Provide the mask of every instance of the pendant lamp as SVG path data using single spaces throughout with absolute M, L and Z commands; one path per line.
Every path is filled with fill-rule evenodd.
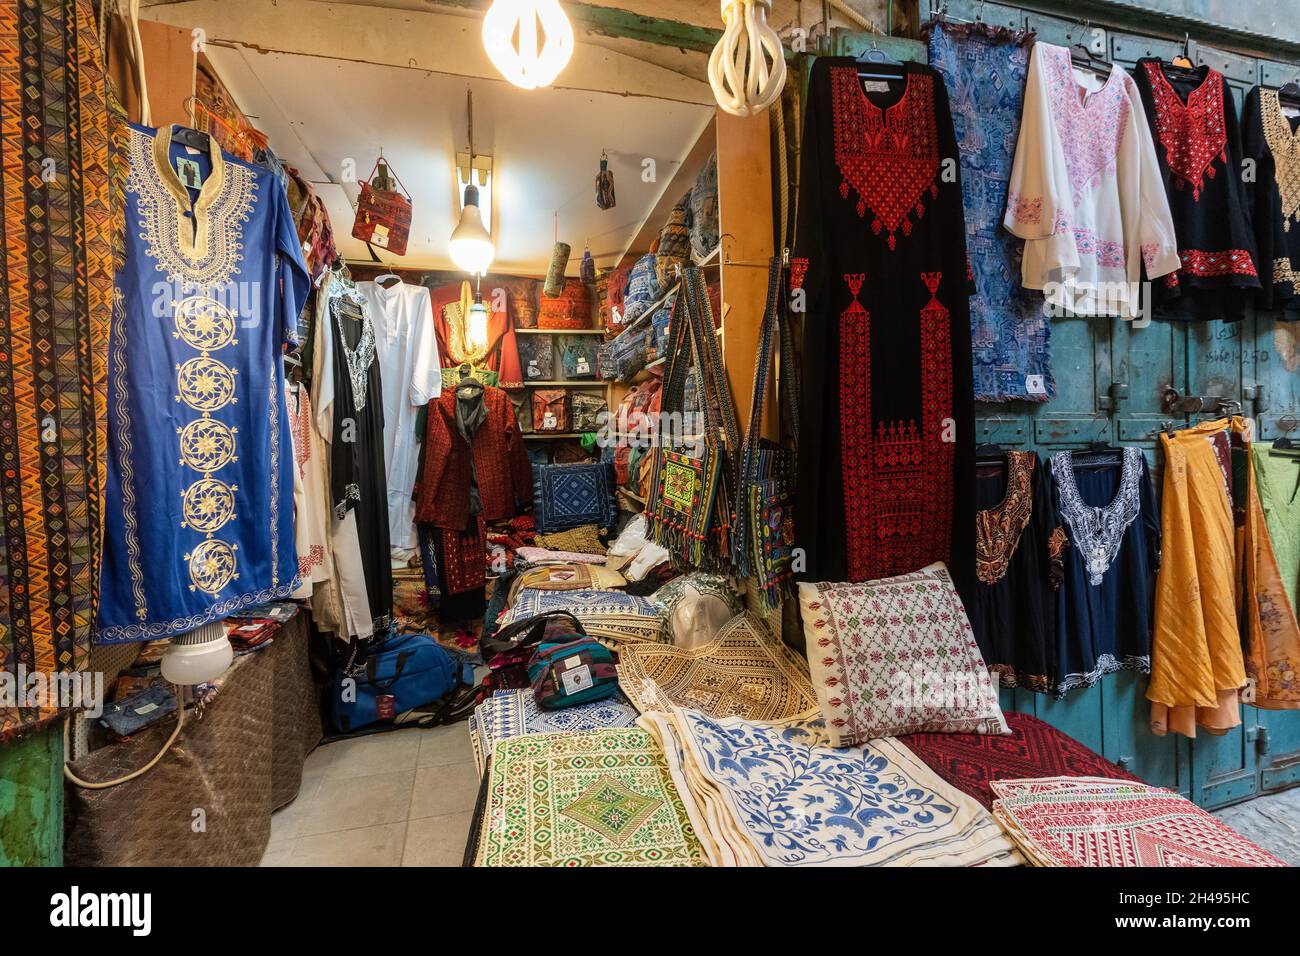
M 721 13 L 725 28 L 723 36 L 711 53 L 708 66 L 709 81 L 719 106 L 730 114 L 744 117 L 764 111 L 777 101 L 785 84 L 786 71 L 783 48 L 779 36 L 767 22 L 772 0 L 721 0 Z
M 470 144 L 468 182 L 464 187 L 462 214 L 449 240 L 449 255 L 456 267 L 478 277 L 486 273 L 494 258 L 495 248 L 489 229 L 485 224 L 480 206 L 480 193 L 473 164 L 474 157 L 473 138 L 473 111 L 472 92 L 467 92 L 468 131 Z
M 484 19 L 482 33 L 485 49 L 492 62 L 507 80 L 525 90 L 549 86 L 569 62 L 574 48 L 574 34 L 570 23 L 557 0 L 494 0 Z

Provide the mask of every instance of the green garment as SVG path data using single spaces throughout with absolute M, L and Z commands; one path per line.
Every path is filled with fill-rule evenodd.
M 1272 443 L 1256 442 L 1251 448 L 1260 499 L 1273 548 L 1287 595 L 1293 607 L 1296 607 L 1297 590 L 1300 585 L 1300 493 L 1300 455 L 1271 454 Z

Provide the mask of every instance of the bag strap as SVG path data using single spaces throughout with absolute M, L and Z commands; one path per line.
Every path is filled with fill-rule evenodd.
M 500 654 L 519 649 L 539 643 L 545 635 L 547 624 L 554 618 L 567 619 L 576 633 L 586 636 L 585 628 L 577 617 L 568 611 L 551 611 L 515 622 L 498 631 L 491 638 L 480 638 L 480 652 L 485 662 Z
M 400 179 L 390 161 L 385 159 L 381 154 L 376 160 L 371 172 L 363 183 L 373 189 L 377 188 L 371 185 L 371 183 L 381 161 L 385 162 L 389 173 L 401 188 L 403 194 L 409 203 L 411 199 L 410 193 Z
M 794 358 L 793 336 L 790 321 L 781 321 L 780 314 L 786 291 L 785 274 L 779 259 L 775 256 L 770 259 L 768 293 L 755 364 L 752 407 L 744 441 L 742 478 L 746 480 L 758 477 L 758 453 L 762 432 L 762 416 L 772 375 L 771 362 L 774 339 L 777 346 L 781 373 L 787 377 L 788 387 L 782 390 L 785 400 L 780 407 L 788 433 L 797 441 L 799 424 L 798 420 L 797 373 Z

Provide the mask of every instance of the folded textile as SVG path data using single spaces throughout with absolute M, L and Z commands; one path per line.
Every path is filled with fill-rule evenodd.
M 704 852 L 659 747 L 648 733 L 635 727 L 585 732 L 521 736 L 495 744 L 488 772 L 487 801 L 476 859 L 476 866 L 707 866 Z
M 556 591 L 594 591 L 618 589 L 626 586 L 627 582 L 623 575 L 602 565 L 587 563 L 549 564 L 522 570 L 511 584 L 511 603 L 515 600 L 520 592 L 525 589 Z
M 779 721 L 818 715 L 818 702 L 802 658 L 767 634 L 760 622 L 741 614 L 724 626 L 713 642 L 689 650 L 665 644 L 634 644 L 620 650 L 619 685 L 641 712 L 688 707 L 716 718 L 736 716 L 752 720 Z
M 995 798 L 991 784 L 995 780 L 1040 777 L 1098 777 L 1139 782 L 1138 778 L 1042 720 L 1024 713 L 1008 712 L 1004 715 L 1011 732 L 1009 736 L 939 733 L 912 734 L 899 737 L 897 741 L 948 782 L 991 809 Z
M 517 549 L 516 556 L 527 564 L 568 563 L 580 563 L 605 564 L 606 558 L 602 555 L 571 551 L 556 550 L 538 547 L 525 546 Z
M 549 591 L 526 589 L 520 591 L 515 602 L 501 622 L 501 626 L 541 614 L 557 611 L 568 611 L 578 618 L 591 636 L 617 643 L 664 640 L 664 622 L 648 598 L 632 596 L 620 591 Z
M 485 757 L 491 753 L 496 743 L 511 738 L 535 734 L 582 732 L 601 729 L 631 727 L 636 721 L 639 711 L 620 693 L 610 698 L 553 710 L 539 708 L 531 688 L 498 691 L 479 705 L 474 712 L 470 731 L 479 773 L 483 774 Z
M 695 711 L 678 709 L 643 714 L 639 723 L 661 743 L 671 775 L 711 864 L 718 866 L 905 866 L 1014 865 L 1023 861 L 987 811 L 935 775 L 904 748 L 885 738 L 847 749 L 830 749 L 820 720 L 779 725 L 753 723 L 737 718 L 715 719 Z
M 544 465 L 533 465 L 535 517 L 537 532 L 550 533 L 589 524 L 607 528 L 614 524 L 616 516 L 613 494 L 615 483 L 612 463 L 603 462 Z
M 600 539 L 598 527 L 593 523 L 559 532 L 535 534 L 535 544 L 539 547 L 550 549 L 582 552 L 604 556 L 606 552 L 606 546 Z
M 1032 865 L 1043 866 L 1096 867 L 1197 867 L 1286 866 L 1283 862 L 1175 792 L 1136 783 L 1102 778 L 1061 777 L 992 781 L 991 786 L 997 797 L 992 812 Z

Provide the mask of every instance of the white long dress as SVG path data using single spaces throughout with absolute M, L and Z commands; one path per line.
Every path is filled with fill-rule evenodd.
M 1131 319 L 1139 312 L 1142 265 L 1151 280 L 1180 268 L 1174 227 L 1151 136 L 1134 80 L 1117 64 L 1101 87 L 1091 92 L 1078 85 L 1067 48 L 1039 42 L 1033 47 L 1023 112 L 1003 224 L 1012 233 L 1026 240 L 1022 264 L 1022 285 L 1043 291 L 1049 304 L 1057 309 L 1083 315 L 1117 315 Z
M 441 373 L 429 289 L 400 281 L 387 287 L 370 281 L 356 284 L 359 292 L 365 297 L 375 330 L 377 359 L 380 364 L 384 403 L 384 430 L 390 545 L 394 551 L 410 552 L 417 547 L 413 495 L 422 443 L 416 429 L 419 408 L 441 394 Z

